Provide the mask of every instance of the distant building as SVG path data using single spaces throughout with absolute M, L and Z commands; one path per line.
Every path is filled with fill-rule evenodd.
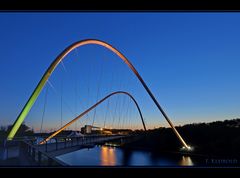
M 104 132 L 105 132 L 103 128 L 89 125 L 85 125 L 85 126 L 81 128 L 81 133 L 84 134 L 105 134 Z M 106 134 L 110 134 L 112 134 L 110 132 L 106 132 Z
M 81 128 L 81 133 L 84 134 L 103 134 L 108 135 L 117 134 L 126 135 L 132 132 L 132 130 L 128 129 L 109 129 L 93 126 L 89 125 L 85 125 L 85 126 Z
M 92 130 L 93 126 L 89 125 L 85 125 L 85 126 L 81 128 L 81 133 L 86 134 L 91 134 L 92 132 Z

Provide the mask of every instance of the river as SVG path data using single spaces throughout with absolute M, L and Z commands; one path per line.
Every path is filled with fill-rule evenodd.
M 151 166 L 155 166 L 159 167 L 163 166 L 171 167 L 186 166 L 192 166 L 201 165 L 205 160 L 197 158 L 190 156 L 185 156 L 177 154 L 157 154 L 147 151 L 137 150 L 133 150 L 129 151 L 118 147 L 111 147 L 103 145 L 97 145 L 92 148 L 86 148 L 69 153 L 55 157 L 62 161 L 71 166 Z

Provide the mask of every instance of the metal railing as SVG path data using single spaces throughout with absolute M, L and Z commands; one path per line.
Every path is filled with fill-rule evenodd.
M 90 135 L 89 136 L 79 137 L 58 137 L 50 139 L 49 141 L 44 144 L 40 145 L 36 145 L 39 149 L 43 150 L 46 152 L 50 152 L 57 151 L 57 150 L 69 148 L 77 146 L 84 146 L 99 143 L 113 140 L 122 138 L 127 136 L 121 135 L 113 135 L 115 136 L 109 135 L 108 136 L 104 135 L 105 136 L 98 135 L 94 136 Z
M 67 165 L 63 162 L 59 160 L 54 157 L 50 156 L 50 155 L 43 151 L 38 149 L 36 145 L 32 145 L 30 142 L 26 141 L 22 141 L 21 144 L 20 148 L 21 150 L 21 154 L 25 154 L 27 157 L 31 159 L 32 160 L 28 160 L 31 162 L 31 161 L 35 163 L 35 166 L 65 166 Z
M 11 157 L 8 156 L 8 150 L 11 146 L 18 147 L 18 154 L 16 157 L 23 159 L 28 159 L 24 162 L 28 162 L 29 165 L 36 166 L 66 166 L 68 165 L 54 157 L 57 155 L 60 155 L 65 153 L 70 152 L 74 149 L 78 149 L 86 147 L 91 147 L 97 144 L 119 140 L 117 141 L 121 143 L 126 143 L 134 140 L 138 137 L 131 135 L 87 135 L 80 137 L 57 137 L 53 138 L 44 144 L 41 145 L 37 144 L 37 137 L 26 138 L 24 139 L 20 138 L 15 140 L 10 141 L 6 141 L 5 146 L 7 153 L 7 159 Z

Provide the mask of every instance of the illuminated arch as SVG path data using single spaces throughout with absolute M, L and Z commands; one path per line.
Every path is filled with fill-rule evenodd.
M 120 57 L 128 66 L 134 73 L 137 77 L 151 98 L 164 117 L 167 121 L 178 138 L 182 144 L 185 148 L 190 149 L 190 148 L 185 142 L 172 123 L 152 93 L 140 75 L 128 59 L 121 53 L 115 48 L 106 42 L 94 39 L 88 39 L 80 41 L 79 41 L 71 45 L 64 50 L 52 63 L 44 74 L 42 78 L 38 84 L 27 102 L 23 108 L 21 112 L 14 123 L 12 128 L 7 138 L 8 140 L 12 140 L 17 131 L 27 115 L 40 93 L 47 81 L 58 64 L 63 60 L 66 55 L 76 48 L 84 45 L 91 44 L 96 44 L 104 47 L 110 50 Z
M 85 115 L 100 104 L 110 97 L 117 94 L 124 94 L 130 97 L 136 106 L 138 110 L 143 126 L 143 127 L 146 132 L 146 128 L 145 123 L 143 118 L 142 113 L 139 106 L 137 102 L 131 94 L 127 92 L 121 91 L 116 91 L 118 92 L 114 92 L 110 94 L 105 97 L 89 108 L 83 112 L 71 121 L 69 122 L 58 130 L 48 137 L 39 143 L 39 144 L 43 144 L 52 138 L 71 125 L 79 119 Z

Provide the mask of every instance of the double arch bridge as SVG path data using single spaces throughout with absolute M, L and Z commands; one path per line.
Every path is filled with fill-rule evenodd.
M 16 119 L 10 132 L 8 135 L 7 140 L 12 140 L 14 137 L 16 133 L 32 107 L 49 78 L 55 69 L 64 58 L 73 50 L 81 46 L 92 44 L 99 45 L 104 47 L 108 49 L 114 53 L 121 59 L 122 59 L 135 75 L 141 83 L 144 88 L 157 107 L 168 123 L 183 146 L 187 149 L 192 149 L 186 143 L 179 133 L 176 129 L 171 121 L 158 102 L 138 72 L 129 60 L 118 50 L 111 45 L 103 41 L 95 39 L 85 39 L 87 40 L 82 40 L 74 43 L 69 46 L 61 53 L 57 56 L 57 57 L 51 64 L 44 74 L 25 105 Z

